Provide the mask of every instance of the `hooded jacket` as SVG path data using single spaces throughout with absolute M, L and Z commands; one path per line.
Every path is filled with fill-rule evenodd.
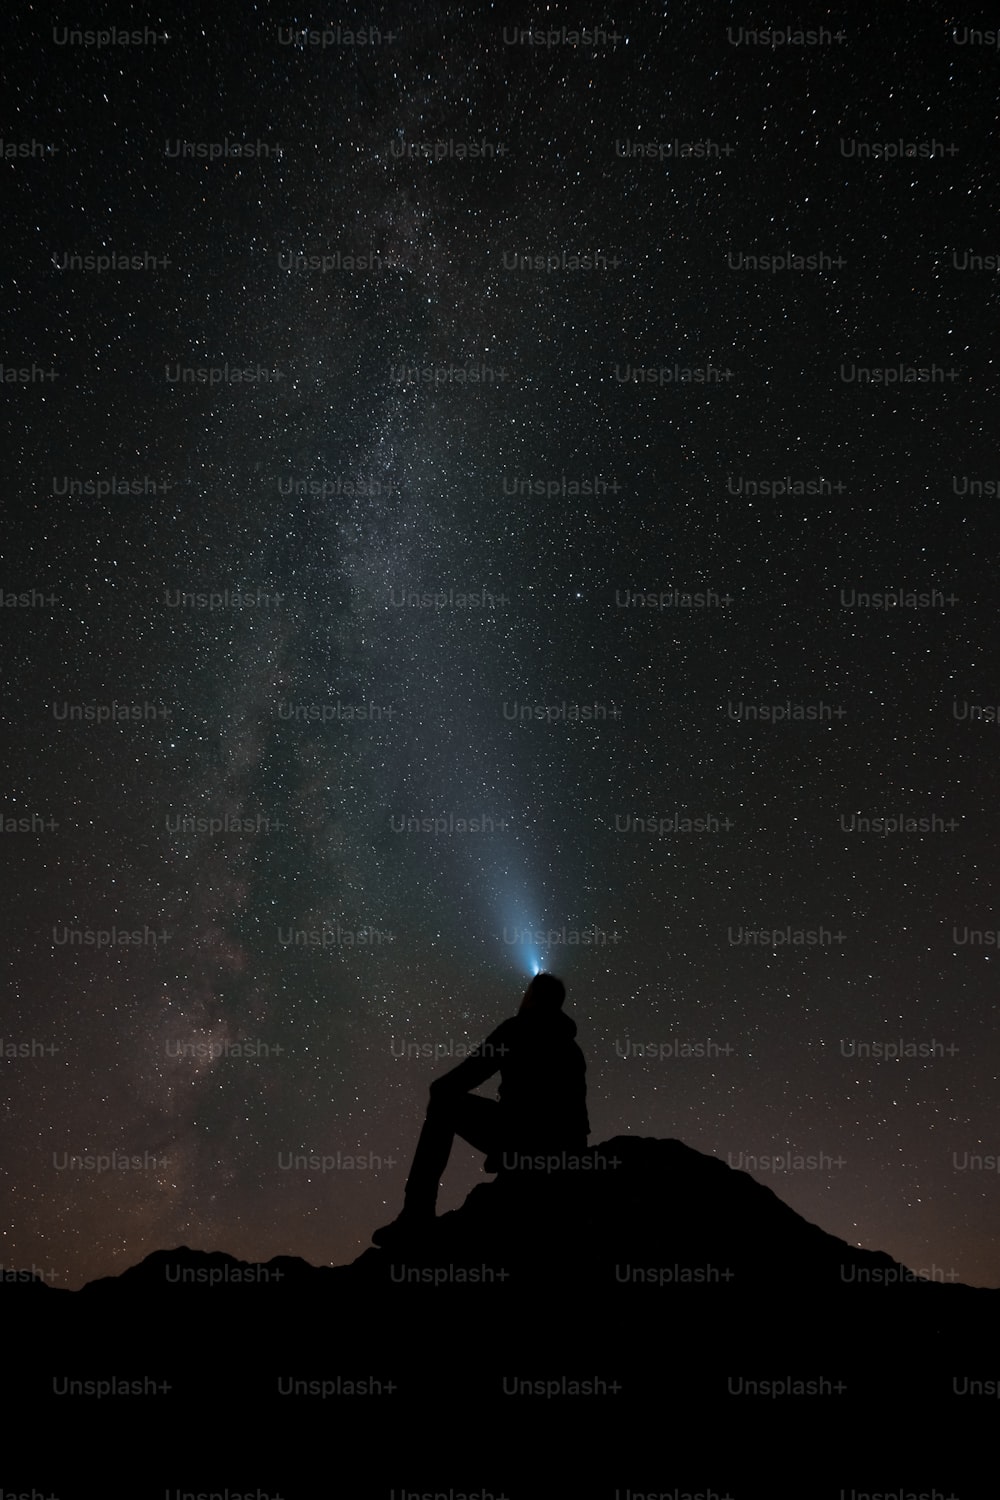
M 468 1092 L 499 1071 L 499 1129 L 502 1145 L 525 1149 L 584 1149 L 590 1129 L 586 1106 L 586 1060 L 576 1040 L 577 1024 L 560 1009 L 540 1008 L 521 1012 L 504 1022 L 461 1063 L 431 1085 L 431 1096 Z

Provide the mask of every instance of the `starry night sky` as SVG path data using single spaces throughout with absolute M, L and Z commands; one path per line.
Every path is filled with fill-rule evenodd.
M 799 1165 L 753 1173 L 827 1231 L 943 1277 L 996 1286 L 997 1173 L 968 1164 L 997 1151 L 997 759 L 996 171 L 998 50 L 960 37 L 992 20 L 935 4 L 797 17 L 685 2 L 623 14 L 400 5 L 336 15 L 188 5 L 128 20 L 156 36 L 139 45 L 60 42 L 79 19 L 30 7 L 12 27 L 0 117 L 5 187 L 2 713 L 8 756 L 3 784 L 2 1262 L 72 1287 L 180 1243 L 254 1260 L 295 1253 L 319 1264 L 350 1261 L 397 1209 L 431 1080 L 513 1012 L 537 963 L 563 976 L 587 1061 L 593 1143 L 621 1133 L 675 1137 L 727 1161 L 797 1152 Z M 750 25 L 843 28 L 843 40 L 770 47 L 739 39 Z M 513 26 L 604 26 L 608 41 L 544 46 L 510 39 Z M 438 1205 L 453 1208 L 482 1177 L 480 1156 L 458 1144 Z M 293 43 L 292 28 L 379 26 L 372 45 Z M 941 369 L 931 382 L 861 383 L 854 370 Z M 179 143 L 265 145 L 257 156 L 183 157 Z M 939 591 L 927 606 L 862 607 L 858 595 Z M 736 941 L 746 928 L 823 937 L 777 947 Z M 488 143 L 485 156 L 428 158 L 420 143 Z M 936 819 L 932 828 L 862 832 L 854 818 Z M 803 268 L 759 269 L 747 256 L 814 256 Z M 854 145 L 902 141 L 917 154 L 862 156 Z M 786 706 L 786 721 L 739 717 L 745 705 Z M 909 1056 L 858 1055 L 859 1047 L 902 1043 Z M 328 1171 L 288 1165 L 312 1153 L 341 1163 Z M 144 257 L 106 270 L 71 257 Z M 118 1153 L 106 1172 L 68 1161 Z M 113 477 L 139 493 L 94 494 Z

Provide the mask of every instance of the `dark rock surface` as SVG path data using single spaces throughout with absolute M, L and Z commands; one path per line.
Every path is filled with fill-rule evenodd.
M 316 1267 L 287 1256 L 258 1267 L 186 1247 L 156 1252 L 123 1274 L 70 1293 L 34 1283 L 3 1287 L 8 1400 L 109 1413 L 135 1403 L 130 1393 L 67 1385 L 67 1381 L 149 1380 L 145 1408 L 296 1412 L 372 1433 L 391 1416 L 401 1432 L 504 1412 L 523 1422 L 634 1425 L 716 1409 L 732 1421 L 793 1419 L 799 1427 L 896 1405 L 982 1419 L 997 1410 L 995 1397 L 955 1391 L 955 1380 L 994 1379 L 1000 1291 L 920 1281 L 883 1253 L 858 1249 L 804 1221 L 765 1185 L 675 1140 L 619 1137 L 587 1151 L 588 1166 L 505 1173 L 473 1190 L 460 1210 L 439 1217 L 428 1231 L 389 1250 L 370 1248 L 348 1267 Z

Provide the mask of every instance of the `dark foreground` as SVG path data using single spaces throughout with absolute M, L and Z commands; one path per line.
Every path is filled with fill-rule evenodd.
M 1000 1291 L 919 1282 L 881 1253 L 856 1249 L 805 1222 L 765 1186 L 675 1141 L 621 1137 L 590 1150 L 591 1167 L 504 1175 L 474 1190 L 459 1211 L 440 1217 L 429 1236 L 331 1270 L 286 1257 L 258 1267 L 184 1248 L 156 1253 L 134 1269 L 72 1293 L 37 1284 L 4 1286 L 4 1406 L 15 1453 L 25 1422 L 63 1438 L 80 1464 L 95 1442 L 105 1454 L 119 1432 L 146 1452 L 150 1493 L 223 1493 L 206 1472 L 234 1444 L 251 1446 L 261 1470 L 281 1455 L 285 1487 L 228 1483 L 229 1494 L 292 1495 L 296 1467 L 325 1451 L 343 1493 L 496 1497 L 546 1493 L 529 1452 L 558 1450 L 562 1487 L 624 1500 L 663 1495 L 782 1493 L 793 1448 L 809 1444 L 809 1494 L 980 1494 L 957 1470 L 993 1445 L 1000 1405 Z M 203 1483 L 179 1477 L 178 1462 L 194 1457 Z M 184 1439 L 184 1454 L 164 1445 L 164 1433 Z M 347 1448 L 356 1480 L 344 1489 Z M 25 1489 L 9 1478 L 4 1498 Z

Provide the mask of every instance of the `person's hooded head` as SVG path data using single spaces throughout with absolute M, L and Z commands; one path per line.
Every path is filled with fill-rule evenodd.
M 563 982 L 555 976 L 546 972 L 539 972 L 530 982 L 519 1006 L 519 1014 L 530 1013 L 538 1015 L 553 1014 L 559 1011 L 563 1004 L 566 992 Z

